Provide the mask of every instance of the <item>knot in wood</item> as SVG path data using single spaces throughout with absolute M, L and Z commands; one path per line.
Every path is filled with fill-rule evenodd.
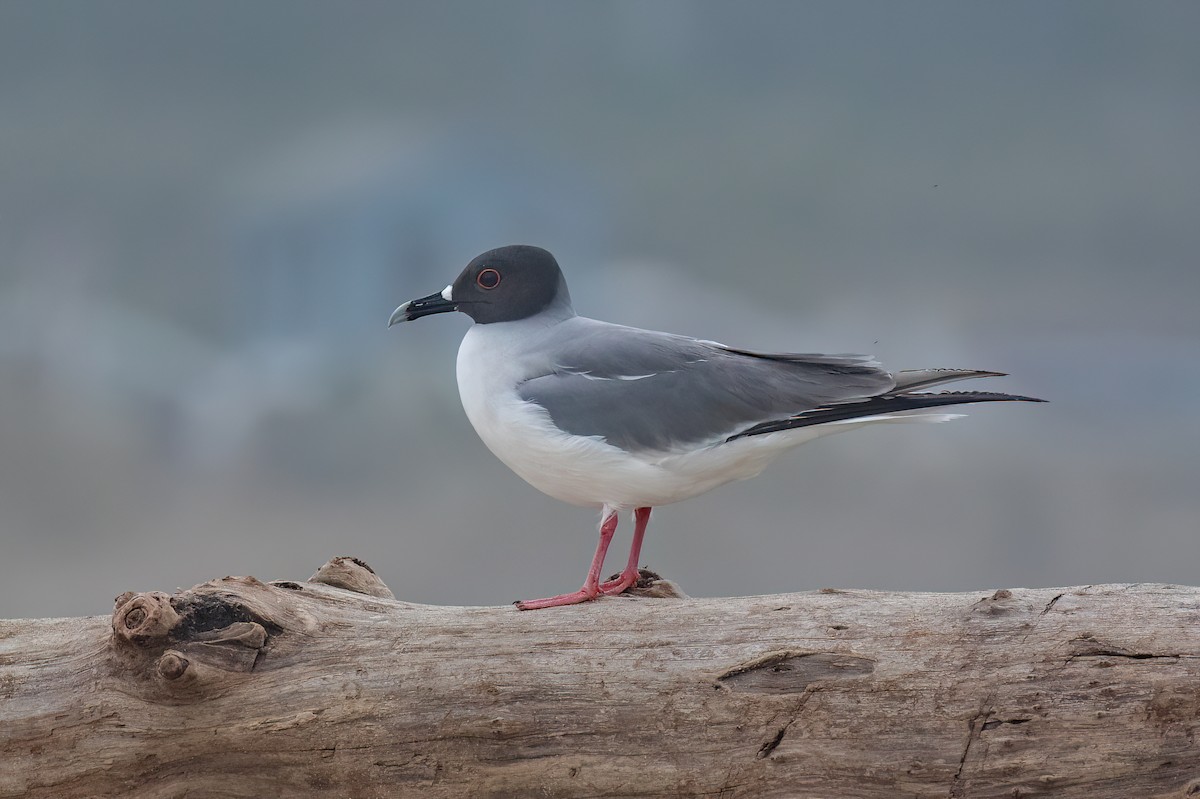
M 989 597 L 979 600 L 972 608 L 972 613 L 996 616 L 1004 615 L 1020 610 L 1020 605 L 1010 589 L 998 589 Z
M 367 563 L 358 558 L 347 556 L 339 556 L 333 558 L 321 567 L 309 578 L 309 582 L 322 584 L 380 598 L 395 599 L 393 593 Z
M 159 660 L 157 666 L 157 670 L 160 676 L 167 680 L 176 680 L 183 676 L 189 665 L 189 660 L 180 653 L 174 650 L 167 650 Z
M 112 620 L 112 628 L 118 641 L 141 646 L 148 646 L 167 638 L 171 632 L 180 621 L 180 617 L 171 604 L 169 595 L 161 592 L 148 592 L 121 596 L 128 597 L 114 612 Z

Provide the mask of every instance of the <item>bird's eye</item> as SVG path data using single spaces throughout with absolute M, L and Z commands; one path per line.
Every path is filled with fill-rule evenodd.
M 477 277 L 477 283 L 482 289 L 489 290 L 496 288 L 499 284 L 501 280 L 501 276 L 499 272 L 492 268 L 486 268 L 479 273 Z

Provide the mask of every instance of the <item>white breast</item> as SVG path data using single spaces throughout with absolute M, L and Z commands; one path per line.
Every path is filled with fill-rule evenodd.
M 469 329 L 460 347 L 457 362 L 457 377 L 461 401 L 468 418 L 485 445 L 503 462 L 521 477 L 544 493 L 571 504 L 599 507 L 607 501 L 596 483 L 595 474 L 619 469 L 628 458 L 624 453 L 597 440 L 567 435 L 555 428 L 544 409 L 523 400 L 516 392 L 517 385 L 530 375 L 530 365 L 511 344 L 519 322 L 476 325 Z M 529 330 L 523 330 L 523 351 L 530 345 Z

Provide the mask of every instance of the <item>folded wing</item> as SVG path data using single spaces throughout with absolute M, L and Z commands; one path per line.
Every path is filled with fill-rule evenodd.
M 1001 374 L 994 372 L 949 369 L 917 370 L 889 374 L 865 356 L 753 352 L 695 339 L 580 319 L 583 329 L 574 331 L 566 346 L 556 345 L 554 363 L 517 386 L 520 397 L 545 409 L 557 427 L 573 435 L 598 437 L 629 452 L 670 452 L 801 427 L 948 405 L 996 401 L 1041 401 L 1033 398 L 987 392 L 922 393 L 915 390 L 954 381 Z
M 755 425 L 828 405 L 877 395 L 895 387 L 893 378 L 865 357 L 794 354 L 764 354 L 728 348 L 715 343 L 596 322 L 572 339 L 566 347 L 556 347 L 555 362 L 545 373 L 532 376 L 517 387 L 520 397 L 544 408 L 559 428 L 572 435 L 595 436 L 628 451 L 668 452 L 723 441 Z

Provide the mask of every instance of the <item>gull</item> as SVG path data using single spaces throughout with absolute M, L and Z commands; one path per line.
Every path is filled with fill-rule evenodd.
M 583 586 L 576 592 L 515 603 L 518 609 L 529 610 L 575 604 L 623 592 L 637 581 L 640 551 L 652 508 L 694 497 L 726 483 L 753 477 L 784 452 L 821 436 L 879 423 L 949 420 L 958 416 L 930 409 L 981 402 L 1012 401 L 1043 402 L 1032 397 L 982 391 L 930 392 L 925 389 L 964 379 L 1003 376 L 1000 372 L 960 369 L 921 369 L 889 373 L 867 356 L 756 352 L 705 340 L 608 323 L 576 315 L 561 268 L 549 251 L 524 244 L 493 249 L 474 258 L 445 290 L 401 304 L 390 317 L 389 326 L 455 310 L 473 319 L 457 355 L 457 381 L 464 412 L 487 448 L 533 487 L 560 501 L 600 510 L 599 540 Z M 634 534 L 626 566 L 617 578 L 601 582 L 600 575 L 621 511 L 633 510 Z

